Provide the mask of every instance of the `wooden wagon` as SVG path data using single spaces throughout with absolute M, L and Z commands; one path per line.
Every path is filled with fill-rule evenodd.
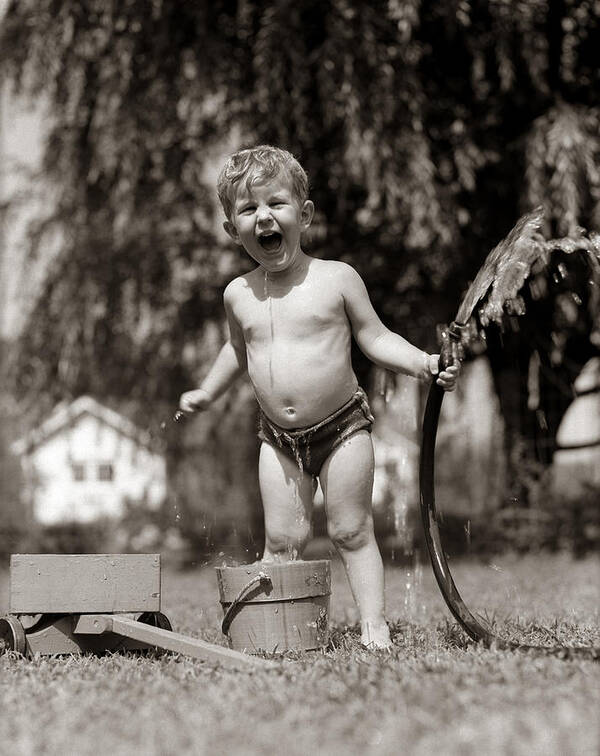
M 269 665 L 273 662 L 172 631 L 170 620 L 161 612 L 161 562 L 159 554 L 92 554 L 70 555 L 44 554 L 16 554 L 11 556 L 9 584 L 9 613 L 0 619 L 0 651 L 13 651 L 23 655 L 50 655 L 112 652 L 155 648 L 187 655 L 228 667 L 243 668 Z

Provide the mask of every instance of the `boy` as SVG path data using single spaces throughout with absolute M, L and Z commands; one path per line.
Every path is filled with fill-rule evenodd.
M 301 249 L 301 235 L 311 224 L 315 207 L 309 199 L 306 173 L 290 153 L 265 145 L 232 154 L 219 176 L 218 192 L 226 217 L 224 229 L 259 264 L 254 270 L 233 280 L 225 289 L 224 300 L 230 336 L 199 389 L 181 394 L 180 409 L 186 413 L 203 411 L 247 370 L 260 408 L 259 484 L 264 508 L 266 540 L 263 561 L 288 560 L 300 556 L 310 537 L 312 504 L 318 476 L 323 491 L 330 537 L 342 558 L 361 617 L 361 640 L 365 646 L 385 648 L 391 644 L 384 613 L 383 563 L 374 537 L 371 501 L 374 466 L 370 429 L 373 421 L 364 392 L 360 389 L 349 358 L 352 335 L 365 355 L 381 366 L 428 380 L 437 374 L 437 382 L 447 390 L 453 390 L 459 367 L 438 373 L 438 356 L 426 354 L 383 325 L 371 305 L 364 283 L 355 270 L 343 262 L 311 258 Z

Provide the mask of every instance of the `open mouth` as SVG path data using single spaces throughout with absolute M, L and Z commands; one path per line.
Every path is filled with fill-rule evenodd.
M 259 234 L 258 241 L 259 243 L 264 250 L 270 252 L 277 251 L 281 245 L 282 237 L 281 233 L 275 232 L 270 232 L 266 233 Z

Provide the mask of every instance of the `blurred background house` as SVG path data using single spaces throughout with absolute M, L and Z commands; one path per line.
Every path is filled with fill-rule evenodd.
M 128 503 L 142 505 L 155 512 L 166 499 L 166 466 L 164 456 L 152 450 L 149 436 L 128 419 L 91 398 L 83 396 L 70 403 L 57 407 L 47 419 L 13 444 L 12 451 L 21 458 L 24 483 L 21 500 L 31 513 L 36 524 L 47 525 L 92 522 L 105 518 L 121 519 L 126 513 Z

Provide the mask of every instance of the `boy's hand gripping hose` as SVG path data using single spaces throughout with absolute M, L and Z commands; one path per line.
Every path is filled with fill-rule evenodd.
M 475 617 L 466 606 L 453 580 L 442 544 L 435 502 L 434 475 L 436 437 L 441 407 L 445 392 L 436 382 L 431 382 L 423 420 L 420 462 L 420 508 L 425 537 L 435 577 L 444 599 L 450 611 L 465 631 L 472 639 L 497 648 L 515 650 L 532 650 L 567 658 L 575 656 L 600 660 L 600 648 L 586 647 L 569 647 L 559 646 L 551 647 L 526 645 L 501 639 Z M 440 370 L 454 364 L 462 355 L 460 340 L 464 324 L 453 322 L 449 327 L 441 329 Z

